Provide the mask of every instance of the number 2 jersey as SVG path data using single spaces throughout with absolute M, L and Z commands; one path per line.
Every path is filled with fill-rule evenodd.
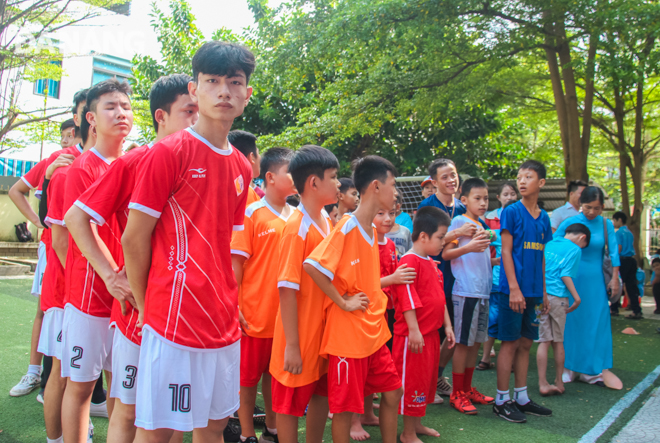
M 155 145 L 143 158 L 129 207 L 159 219 L 152 234 L 152 257 L 147 289 L 144 317 L 145 327 L 175 345 L 200 349 L 218 349 L 232 344 L 240 338 L 237 284 L 232 270 L 230 247 L 232 230 L 243 230 L 245 207 L 252 170 L 244 156 L 230 145 L 225 150 L 215 147 L 189 127 L 164 139 Z

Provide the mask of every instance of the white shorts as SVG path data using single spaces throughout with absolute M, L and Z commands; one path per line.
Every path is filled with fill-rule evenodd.
M 39 352 L 47 356 L 54 357 L 61 360 L 62 356 L 61 351 L 63 318 L 64 316 L 64 310 L 60 308 L 50 308 L 44 315 L 38 343 L 38 352 Z
M 467 346 L 472 346 L 476 343 L 483 343 L 487 341 L 488 337 L 489 303 L 488 299 L 468 297 L 453 294 L 452 298 L 454 309 L 454 330 L 456 342 Z
M 114 329 L 109 328 L 110 318 L 95 317 L 84 313 L 69 304 L 65 305 L 62 332 L 62 369 L 61 373 L 62 377 L 68 377 L 75 382 L 85 382 L 96 381 L 104 370 L 111 371 L 111 354 Z
M 208 426 L 208 420 L 218 420 L 226 418 L 239 408 L 240 341 L 221 349 L 205 350 L 180 346 L 166 340 L 149 328 L 144 328 L 140 356 L 140 376 L 137 389 L 136 426 L 148 430 L 167 428 L 185 432 Z
M 120 330 L 115 327 L 112 349 L 112 371 L 113 375 L 110 392 L 110 397 L 119 399 L 123 404 L 130 405 L 134 405 L 136 401 L 138 366 L 140 354 L 140 347 L 125 337 Z
M 47 260 L 46 247 L 44 243 L 40 241 L 38 249 L 38 261 L 35 270 L 31 292 L 32 295 L 39 297 L 41 293 L 42 286 L 44 273 L 46 268 Z

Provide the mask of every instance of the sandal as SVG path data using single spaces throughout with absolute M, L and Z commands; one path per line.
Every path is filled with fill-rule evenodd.
M 478 370 L 482 371 L 491 369 L 495 367 L 495 363 L 491 362 L 480 361 L 478 365 L 474 368 L 477 370 Z

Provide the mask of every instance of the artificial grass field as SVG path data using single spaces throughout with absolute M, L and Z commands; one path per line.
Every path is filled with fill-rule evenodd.
M 631 321 L 621 317 L 613 319 L 614 349 L 614 371 L 625 384 L 622 392 L 579 383 L 571 383 L 563 396 L 543 398 L 538 394 L 538 382 L 535 357 L 530 358 L 529 393 L 534 400 L 552 409 L 554 417 L 544 418 L 529 416 L 527 424 L 512 424 L 496 417 L 491 406 L 478 406 L 479 414 L 475 416 L 465 416 L 450 408 L 447 397 L 444 405 L 430 405 L 423 423 L 441 432 L 441 438 L 421 437 L 425 441 L 471 442 L 475 441 L 498 442 L 576 442 L 596 424 L 617 401 L 660 364 L 660 335 L 655 330 L 660 324 L 651 320 Z M 32 324 L 38 300 L 30 295 L 31 279 L 10 280 L 0 280 L 0 442 L 43 443 L 46 439 L 42 407 L 35 399 L 37 391 L 27 396 L 14 398 L 7 394 L 27 371 Z M 653 387 L 651 387 L 629 408 L 624 411 L 614 425 L 600 438 L 599 442 L 610 441 L 641 406 Z M 483 393 L 494 396 L 496 388 L 496 370 L 475 371 L 474 384 Z M 95 429 L 94 442 L 105 442 L 108 419 L 93 418 Z M 620 331 L 628 326 L 634 327 L 642 335 L 636 336 L 623 335 Z M 378 427 L 366 427 L 372 437 L 371 441 L 381 441 Z M 325 441 L 332 441 L 329 420 L 326 429 Z M 300 441 L 304 441 L 304 423 L 302 419 Z M 554 367 L 550 362 L 549 377 L 554 377 Z M 444 375 L 452 374 L 449 366 Z M 188 433 L 184 441 L 192 441 Z M 399 432 L 403 429 L 399 418 Z M 660 386 L 660 380 L 656 380 L 655 386 Z M 535 347 L 531 351 L 535 356 Z

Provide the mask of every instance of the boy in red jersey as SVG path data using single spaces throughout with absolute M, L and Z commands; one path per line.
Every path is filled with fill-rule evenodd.
M 193 103 L 188 92 L 188 84 L 193 78 L 182 73 L 159 78 L 153 85 L 150 94 L 150 105 L 152 117 L 157 136 L 154 142 L 131 151 L 115 161 L 101 179 L 97 180 L 75 203 L 66 214 L 65 221 L 72 236 L 94 269 L 103 280 L 108 290 L 115 298 L 110 321 L 116 328 L 113 339 L 112 360 L 113 378 L 109 396 L 116 399 L 108 430 L 108 442 L 132 441 L 135 436 L 135 398 L 141 337 L 137 328 L 138 313 L 133 308 L 134 302 L 124 270 L 117 273 L 95 239 L 91 221 L 100 227 L 116 216 L 120 232 L 125 230 L 128 205 L 135 185 L 136 175 L 140 173 L 139 162 L 154 144 L 170 135 L 193 125 L 198 120 L 197 105 Z
M 313 145 L 306 145 L 296 152 L 288 168 L 301 199 L 300 204 L 288 220 L 282 233 L 277 286 L 279 290 L 279 309 L 275 324 L 270 369 L 272 376 L 272 406 L 276 414 L 279 441 L 283 443 L 296 443 L 298 439 L 298 419 L 305 414 L 305 408 L 309 405 L 306 416 L 306 438 L 309 443 L 321 443 L 328 413 L 327 387 L 327 361 L 319 355 L 324 319 L 324 294 L 303 270 L 303 262 L 330 232 L 332 225 L 323 205 L 335 201 L 339 186 L 337 175 L 339 164 L 336 158 L 329 150 Z
M 402 381 L 404 393 L 399 404 L 398 413 L 403 415 L 404 429 L 400 437 L 402 443 L 419 443 L 418 434 L 440 437 L 438 431 L 421 425 L 421 417 L 425 416 L 426 405 L 434 402 L 440 354 L 440 338 L 437 330 L 444 325 L 447 339 L 450 349 L 455 344 L 454 335 L 445 302 L 442 275 L 431 257 L 439 255 L 444 245 L 444 240 L 450 220 L 445 212 L 435 207 L 423 207 L 416 212 L 413 228 L 413 248 L 401 258 L 401 262 L 415 269 L 417 273 L 414 283 L 394 286 L 392 292 L 394 300 L 396 322 L 394 328 L 393 356 Z
M 253 423 L 253 413 L 256 400 L 258 383 L 263 377 L 262 386 L 266 416 L 262 440 L 274 441 L 277 434 L 275 416 L 272 409 L 271 392 L 271 378 L 269 370 L 275 321 L 279 300 L 277 288 L 277 269 L 272 265 L 279 262 L 279 244 L 286 221 L 294 210 L 285 200 L 296 191 L 287 167 L 294 152 L 285 148 L 270 148 L 261 158 L 261 175 L 266 185 L 265 197 L 247 208 L 245 214 L 245 229 L 234 234 L 231 243 L 232 265 L 239 288 L 239 305 L 243 334 L 241 342 L 240 397 L 239 419 L 241 423 L 241 440 L 250 443 L 257 441 Z
M 334 443 L 349 443 L 352 413 L 362 414 L 364 410 L 364 397 L 382 391 L 380 407 L 380 427 L 384 443 L 395 443 L 397 435 L 397 423 L 396 408 L 401 396 L 401 382 L 386 344 L 391 336 L 385 317 L 387 298 L 381 289 L 377 235 L 372 223 L 378 211 L 391 209 L 396 200 L 395 176 L 397 171 L 390 162 L 378 156 L 368 156 L 356 161 L 353 178 L 355 186 L 361 197 L 360 205 L 354 213 L 343 217 L 332 232 L 327 236 L 304 262 L 304 268 L 327 297 L 326 302 L 327 317 L 320 353 L 329 357 L 328 390 L 330 411 L 334 414 L 332 426 L 332 434 Z
M 199 441 L 220 441 L 229 415 L 239 408 L 239 382 L 240 336 L 237 286 L 231 267 L 230 243 L 232 232 L 243 229 L 247 191 L 252 171 L 244 156 L 228 143 L 227 135 L 235 118 L 241 115 L 253 90 L 247 83 L 255 65 L 254 56 L 243 46 L 213 40 L 203 45 L 192 58 L 193 80 L 189 85 L 190 96 L 200 109 L 197 124 L 160 141 L 144 156 L 129 207 L 129 214 L 122 241 L 128 279 L 139 310 L 139 325 L 143 326 L 140 353 L 141 370 L 136 399 L 136 442 L 167 442 L 175 431 L 194 431 Z
M 113 298 L 75 242 L 70 237 L 65 266 L 66 293 L 62 335 L 62 376 L 68 378 L 62 404 L 63 437 L 65 441 L 84 443 L 88 436 L 89 402 L 96 382 L 102 370 L 106 370 L 107 379 L 110 383 L 110 355 L 112 343 L 112 331 L 108 330 Z M 90 88 L 87 93 L 86 118 L 97 137 L 96 146 L 77 158 L 67 172 L 64 200 L 64 210 L 68 210 L 85 190 L 106 172 L 110 164 L 122 155 L 123 141 L 132 128 L 133 116 L 129 95 L 131 90 L 127 83 L 111 79 L 99 83 Z M 121 257 L 121 248 L 116 220 L 114 218 L 110 223 L 97 227 L 95 237 L 116 268 Z M 112 410 L 112 401 L 108 401 L 108 415 Z

